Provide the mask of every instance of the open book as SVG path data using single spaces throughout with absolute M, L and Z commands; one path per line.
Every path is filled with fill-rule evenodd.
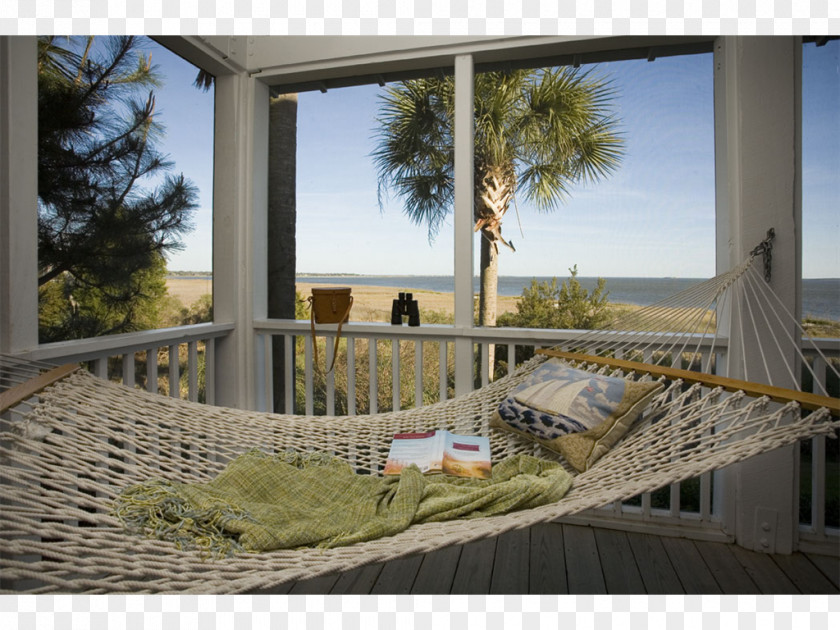
M 422 433 L 401 433 L 394 436 L 384 471 L 384 475 L 396 475 L 405 467 L 415 464 L 423 473 L 442 473 L 465 477 L 490 478 L 491 474 L 490 443 L 487 437 L 457 435 L 444 430 Z

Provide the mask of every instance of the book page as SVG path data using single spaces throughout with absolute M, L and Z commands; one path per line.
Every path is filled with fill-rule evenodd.
M 447 432 L 445 441 L 442 465 L 442 472 L 453 475 L 467 477 L 475 477 L 488 480 L 491 476 L 491 462 L 489 438 L 478 436 L 465 436 L 452 434 Z
M 441 467 L 440 455 L 435 455 L 436 448 L 440 441 L 435 431 L 423 433 L 409 433 L 395 434 L 383 473 L 389 475 L 399 474 L 402 469 L 413 464 L 418 466 L 421 472 L 428 472 L 439 471 Z

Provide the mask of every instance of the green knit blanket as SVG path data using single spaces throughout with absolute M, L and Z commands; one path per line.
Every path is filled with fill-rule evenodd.
M 156 480 L 126 488 L 116 499 L 114 513 L 128 529 L 173 542 L 181 548 L 198 548 L 215 557 L 237 551 L 253 552 L 308 546 L 335 547 L 395 534 L 416 523 L 491 516 L 559 501 L 569 489 L 572 478 L 559 464 L 524 455 L 511 456 L 494 465 L 491 479 L 483 480 L 442 475 L 423 476 L 416 467 L 405 468 L 399 476 L 357 475 L 349 464 L 323 453 L 302 453 L 291 451 L 270 455 L 254 449 L 234 460 L 211 482 L 187 484 Z

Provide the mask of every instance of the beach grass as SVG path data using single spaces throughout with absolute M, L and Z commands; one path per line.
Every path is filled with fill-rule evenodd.
M 169 295 L 179 300 L 183 305 L 188 307 L 195 303 L 202 295 L 208 294 L 212 294 L 212 278 L 208 276 L 206 277 L 192 277 L 188 278 L 176 277 L 167 277 L 166 281 L 166 285 Z

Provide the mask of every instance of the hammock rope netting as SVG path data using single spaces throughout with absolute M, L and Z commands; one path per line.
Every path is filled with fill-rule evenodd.
M 837 398 L 822 398 L 805 411 L 801 401 L 770 398 L 684 380 L 615 367 L 594 361 L 597 356 L 621 357 L 680 367 L 703 353 L 706 370 L 715 354 L 711 313 L 722 310 L 722 299 L 737 301 L 744 317 L 787 317 L 776 308 L 759 312 L 742 305 L 771 298 L 749 259 L 742 267 L 690 289 L 688 295 L 638 311 L 609 331 L 588 331 L 566 349 L 589 354 L 594 360 L 566 359 L 572 367 L 633 380 L 661 380 L 665 386 L 625 437 L 590 468 L 577 474 L 554 452 L 511 433 L 492 429 L 487 423 L 503 399 L 547 359 L 539 354 L 506 376 L 464 396 L 422 407 L 367 416 L 337 417 L 289 416 L 203 405 L 130 388 L 76 370 L 0 416 L 0 477 L 2 481 L 0 587 L 4 592 L 192 592 L 215 593 L 259 592 L 277 585 L 494 536 L 635 497 L 816 435 L 834 435 L 838 428 Z M 490 517 L 417 524 L 395 535 L 343 547 L 287 549 L 217 558 L 127 531 L 113 513 L 114 502 L 124 488 L 153 478 L 186 483 L 209 482 L 237 457 L 254 448 L 267 452 L 324 451 L 349 463 L 360 474 L 380 475 L 394 433 L 434 430 L 489 436 L 494 463 L 517 453 L 559 461 L 575 476 L 567 496 L 552 504 Z M 52 366 L 5 358 L 0 363 L 0 381 L 5 389 L 23 386 Z M 774 360 L 769 354 L 762 362 L 770 366 Z

